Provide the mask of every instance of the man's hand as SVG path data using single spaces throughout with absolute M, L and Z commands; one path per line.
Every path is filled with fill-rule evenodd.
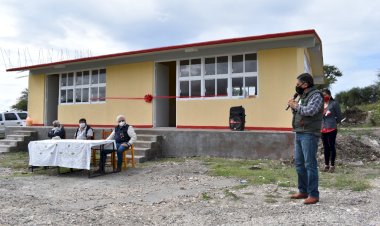
M 291 98 L 288 102 L 288 105 L 291 107 L 289 108 L 296 109 L 298 105 L 297 101 L 296 101 L 292 99 Z

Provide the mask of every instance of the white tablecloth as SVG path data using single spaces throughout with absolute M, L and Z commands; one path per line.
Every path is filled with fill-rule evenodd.
M 69 168 L 84 169 L 90 170 L 91 154 L 91 148 L 96 147 L 101 145 L 105 145 L 109 148 L 112 148 L 112 145 L 115 145 L 114 140 L 83 140 L 65 139 L 60 140 L 46 140 L 32 141 L 28 144 L 29 154 L 29 165 L 34 166 L 57 166 Z

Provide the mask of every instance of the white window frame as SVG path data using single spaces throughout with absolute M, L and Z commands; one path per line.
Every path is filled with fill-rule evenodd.
M 237 99 L 246 98 L 245 87 L 245 83 L 246 77 L 256 77 L 257 84 L 255 92 L 258 94 L 254 96 L 259 96 L 259 84 L 258 73 L 259 69 L 258 64 L 259 60 L 257 56 L 257 52 L 241 52 L 237 53 L 223 54 L 208 56 L 176 59 L 176 64 L 177 68 L 176 72 L 177 82 L 177 88 L 176 92 L 178 97 L 177 100 L 188 100 L 211 99 Z M 205 97 L 205 80 L 215 80 L 215 94 L 217 94 L 217 79 L 227 79 L 228 84 L 227 89 L 227 96 Z M 245 72 L 245 59 L 247 54 L 256 54 L 256 58 L 257 68 L 256 72 Z M 232 56 L 236 55 L 243 55 L 243 73 L 232 73 Z M 217 57 L 228 56 L 228 74 L 217 74 Z M 232 87 L 232 78 L 243 78 L 243 95 L 237 96 L 233 96 Z M 201 76 L 191 76 L 190 67 L 191 69 L 191 59 L 201 59 Z M 215 75 L 205 75 L 205 58 L 215 58 Z M 201 97 L 191 97 L 191 82 L 196 80 L 201 80 Z M 189 81 L 189 98 L 180 97 L 180 81 Z M 189 60 L 189 76 L 183 77 L 180 76 L 180 61 L 184 60 Z
M 63 105 L 84 104 L 101 104 L 106 102 L 106 99 L 102 100 L 96 100 L 92 101 L 91 98 L 91 88 L 95 88 L 95 86 L 98 90 L 98 97 L 99 95 L 99 88 L 104 87 L 106 91 L 107 90 L 106 86 L 107 80 L 107 72 L 106 68 L 90 68 L 92 69 L 87 69 L 72 71 L 68 71 L 60 73 L 59 74 L 59 105 Z M 92 71 L 96 70 L 98 71 L 98 77 L 100 73 L 100 70 L 105 70 L 106 83 L 99 83 L 99 76 L 98 79 L 98 83 L 96 84 L 91 84 L 92 72 Z M 82 72 L 82 77 L 84 71 L 89 71 L 89 83 L 84 85 L 83 84 L 83 79 L 81 85 L 76 85 L 76 81 L 77 75 L 78 72 Z M 62 103 L 61 100 L 61 94 L 62 90 L 69 90 L 73 90 L 73 102 L 67 103 Z M 88 88 L 88 101 L 86 102 L 76 102 L 76 90 L 80 88 L 81 94 L 81 101 L 83 97 L 83 89 L 86 89 L 84 88 Z M 71 86 L 66 86 L 62 87 L 62 74 L 66 74 L 67 77 L 69 73 L 73 73 L 73 85 Z M 67 100 L 67 91 L 66 92 L 66 102 Z M 106 97 L 105 95 L 104 98 Z

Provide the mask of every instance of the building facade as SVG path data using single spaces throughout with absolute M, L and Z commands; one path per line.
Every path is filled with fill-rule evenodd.
M 163 127 L 225 129 L 229 126 L 229 109 L 234 106 L 244 106 L 246 113 L 246 129 L 259 130 L 291 131 L 291 111 L 285 111 L 287 101 L 293 96 L 296 77 L 303 72 L 310 72 L 317 82 L 321 82 L 323 77 L 322 43 L 316 31 L 312 30 L 289 32 L 189 44 L 126 52 L 9 69 L 7 71 L 29 70 L 29 100 L 28 111 L 34 125 L 51 125 L 52 121 L 57 119 L 66 126 L 76 126 L 79 119 L 84 117 L 94 127 L 109 127 L 115 125 L 115 117 L 120 114 L 125 114 L 128 122 L 136 127 L 149 128 Z

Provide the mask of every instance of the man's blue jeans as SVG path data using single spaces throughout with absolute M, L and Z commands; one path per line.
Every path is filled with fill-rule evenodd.
M 121 167 L 122 163 L 122 153 L 129 148 L 121 145 L 123 143 L 116 143 L 117 159 L 117 166 L 120 167 Z M 111 153 L 115 150 L 109 149 L 105 150 L 104 149 L 101 153 L 101 160 L 103 164 L 106 162 L 107 154 Z
M 318 143 L 319 137 L 311 133 L 296 133 L 295 142 L 295 151 L 294 155 L 295 159 L 295 165 L 298 176 L 298 188 L 300 193 L 306 193 L 312 197 L 319 198 L 318 183 L 318 172 L 317 155 Z

